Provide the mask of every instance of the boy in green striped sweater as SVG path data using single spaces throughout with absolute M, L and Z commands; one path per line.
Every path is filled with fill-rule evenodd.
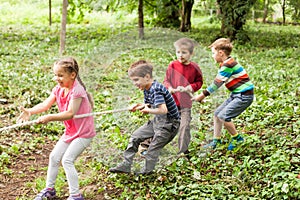
M 224 84 L 229 91 L 231 91 L 230 97 L 222 104 L 217 108 L 214 114 L 214 137 L 212 142 L 204 146 L 204 148 L 216 148 L 217 144 L 221 144 L 221 133 L 223 125 L 228 131 L 231 135 L 231 141 L 228 147 L 228 150 L 232 150 L 236 147 L 237 143 L 244 141 L 243 137 L 238 133 L 232 120 L 234 118 L 241 114 L 246 108 L 250 106 L 253 101 L 254 96 L 253 89 L 254 91 L 254 86 L 244 68 L 238 63 L 230 56 L 233 46 L 229 39 L 223 38 L 219 38 L 208 47 L 212 49 L 212 56 L 216 62 L 220 64 L 220 68 L 216 77 L 211 85 L 199 95 L 192 98 L 192 100 L 200 102 L 206 97 L 214 92 Z

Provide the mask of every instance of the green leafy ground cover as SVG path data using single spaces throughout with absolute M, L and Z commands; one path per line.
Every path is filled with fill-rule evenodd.
M 192 128 L 193 140 L 190 149 L 192 158 L 188 160 L 183 157 L 176 157 L 176 142 L 167 146 L 157 167 L 157 173 L 147 177 L 138 177 L 131 175 L 119 175 L 107 173 L 108 168 L 115 165 L 120 159 L 130 134 L 148 118 L 135 113 L 118 113 L 111 115 L 102 115 L 95 118 L 98 135 L 89 149 L 76 164 L 80 174 L 81 187 L 88 199 L 123 199 L 299 199 L 300 179 L 296 178 L 300 171 L 300 140 L 299 101 L 300 89 L 299 82 L 300 38 L 298 26 L 280 26 L 256 24 L 249 22 L 247 28 L 251 41 L 245 45 L 235 44 L 233 55 L 247 70 L 255 85 L 256 98 L 251 107 L 236 120 L 238 129 L 246 138 L 245 142 L 233 152 L 226 151 L 226 144 L 214 151 L 204 154 L 201 149 L 201 144 L 212 137 L 212 114 L 217 105 L 229 94 L 223 89 L 213 96 L 204 104 L 194 104 Z M 173 42 L 184 35 L 173 30 L 146 28 L 146 39 L 142 41 L 138 40 L 134 25 L 123 19 L 117 20 L 107 15 L 89 17 L 90 24 L 69 25 L 67 37 L 67 55 L 73 56 L 81 63 L 81 76 L 95 99 L 96 111 L 110 110 L 126 107 L 134 103 L 142 101 L 142 93 L 136 90 L 125 73 L 130 63 L 141 58 L 149 60 L 155 65 L 155 76 L 162 81 L 166 67 L 174 57 Z M 7 99 L 9 103 L 0 105 L 1 127 L 13 124 L 19 113 L 18 106 L 30 107 L 42 101 L 49 93 L 55 84 L 52 80 L 52 64 L 58 58 L 59 36 L 59 23 L 49 27 L 43 14 L 38 18 L 32 18 L 28 15 L 22 18 L 12 17 L 2 14 L 1 18 L 0 45 L 0 98 Z M 45 126 L 35 125 L 0 134 L 0 171 L 3 176 L 12 176 L 13 164 L 18 157 L 31 155 L 33 150 L 40 149 L 49 141 L 56 141 L 63 129 L 61 123 L 51 123 Z M 194 30 L 186 35 L 199 42 L 194 59 L 202 68 L 205 79 L 204 89 L 213 78 L 217 68 L 212 60 L 208 46 L 219 29 L 219 24 L 210 24 L 208 19 L 194 19 Z M 20 195 L 17 199 L 27 199 L 34 196 L 36 192 L 44 187 L 44 176 L 28 181 L 25 174 L 23 178 L 26 186 L 34 189 L 28 194 Z M 63 197 L 67 191 L 67 185 L 61 169 L 57 185 L 58 194 Z M 144 162 L 137 156 L 135 170 Z M 23 13 L 31 11 L 30 7 L 23 6 Z M 224 139 L 225 143 L 230 139 L 224 130 Z M 38 6 L 42 10 L 46 8 L 45 4 Z M 57 112 L 54 107 L 50 112 Z M 38 170 L 46 171 L 44 167 Z

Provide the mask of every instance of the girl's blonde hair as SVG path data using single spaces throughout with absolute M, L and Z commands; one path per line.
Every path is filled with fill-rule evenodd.
M 210 45 L 209 48 L 213 48 L 217 50 L 221 50 L 225 52 L 224 53 L 228 56 L 231 54 L 233 47 L 232 43 L 231 43 L 230 39 L 224 38 L 219 38 Z
M 85 84 L 84 84 L 79 75 L 79 66 L 77 62 L 74 58 L 70 57 L 65 57 L 67 58 L 63 58 L 55 62 L 54 65 L 60 66 L 61 67 L 65 69 L 65 71 L 70 73 L 75 72 L 76 74 L 76 78 L 86 91 L 87 93 L 88 98 L 92 108 L 94 107 L 94 102 L 92 96 L 87 92 Z

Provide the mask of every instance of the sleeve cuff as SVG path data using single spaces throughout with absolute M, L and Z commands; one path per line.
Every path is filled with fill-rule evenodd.
M 210 94 L 207 90 L 203 90 L 204 97 L 205 96 L 209 96 Z

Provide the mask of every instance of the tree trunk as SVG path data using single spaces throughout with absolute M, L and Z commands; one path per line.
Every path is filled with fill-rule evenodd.
M 49 26 L 53 25 L 52 24 L 52 11 L 51 13 L 52 7 L 51 0 L 49 0 Z
M 138 7 L 138 18 L 139 34 L 139 38 L 142 39 L 144 38 L 144 20 L 143 5 L 143 0 L 139 0 Z
M 67 18 L 67 14 L 68 0 L 63 0 L 62 17 L 61 25 L 60 42 L 60 48 L 59 53 L 61 57 L 64 52 L 65 50 L 66 36 L 66 30 Z
M 283 22 L 282 22 L 284 26 L 286 22 L 285 15 L 285 10 L 286 4 L 286 0 L 282 0 L 282 12 Z
M 181 18 L 181 22 L 180 29 L 181 32 L 185 32 L 191 30 L 191 19 L 192 9 L 194 2 L 194 0 L 182 0 Z
M 269 7 L 269 2 L 270 4 L 269 0 L 265 0 L 264 5 L 264 12 L 263 19 L 263 23 L 266 23 L 266 19 L 268 15 Z

